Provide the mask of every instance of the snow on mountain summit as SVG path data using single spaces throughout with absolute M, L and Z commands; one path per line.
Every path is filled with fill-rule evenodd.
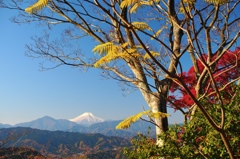
M 69 121 L 75 122 L 79 124 L 86 125 L 90 125 L 96 123 L 103 122 L 104 120 L 100 118 L 95 116 L 90 112 L 87 112 L 83 113 L 83 114 L 76 117 L 72 119 L 69 119 Z

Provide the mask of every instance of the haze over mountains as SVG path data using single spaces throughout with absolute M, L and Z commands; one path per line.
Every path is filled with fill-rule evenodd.
M 14 125 L 6 124 L 1 124 L 0 122 L 0 128 L 17 127 L 26 127 L 37 128 L 47 130 L 53 130 L 54 132 L 55 128 L 57 130 L 65 128 L 65 129 L 69 129 L 76 125 L 89 126 L 96 123 L 103 122 L 104 122 L 104 120 L 100 118 L 95 116 L 90 112 L 86 112 L 72 119 L 55 119 L 49 116 L 45 116 L 32 121 L 20 123 L 18 123 Z
M 14 155 L 18 152 L 21 156 L 17 158 L 28 158 L 21 155 L 26 148 L 30 148 L 39 152 L 45 156 L 47 156 L 50 158 L 69 158 L 67 159 L 85 158 L 81 155 L 83 155 L 88 158 L 95 159 L 99 159 L 116 158 L 116 156 L 122 155 L 123 147 L 127 147 L 131 146 L 130 140 L 119 137 L 107 136 L 101 134 L 77 133 L 73 132 L 53 131 L 41 130 L 29 128 L 17 127 L 11 128 L 4 128 L 0 129 L 0 144 L 3 144 L 3 148 L 12 148 L 5 151 L 5 156 L 3 157 L 4 152 L 0 152 L 0 158 L 11 159 L 18 157 L 14 156 L 9 157 L 10 153 Z M 12 152 L 14 147 L 17 148 L 22 148 L 16 152 Z M 30 151 L 28 153 L 35 153 L 37 152 Z
M 57 119 L 47 116 L 28 122 L 23 123 L 19 123 L 13 126 L 6 124 L 0 124 L 0 144 L 4 144 L 3 148 L 5 148 L 5 157 L 9 159 L 10 150 L 12 151 L 15 149 L 6 149 L 9 147 L 21 147 L 28 153 L 35 153 L 35 151 L 26 150 L 23 148 L 26 147 L 36 150 L 42 154 L 54 158 L 81 158 L 82 155 L 92 159 L 99 159 L 114 158 L 125 159 L 122 152 L 124 147 L 131 147 L 131 138 L 136 136 L 138 133 L 150 135 L 151 137 L 155 137 L 155 133 L 154 126 L 146 122 L 135 122 L 129 129 L 123 130 L 116 130 L 116 127 L 122 120 L 114 121 L 105 121 L 89 112 L 88 112 L 74 118 L 69 120 L 65 119 Z M 19 153 L 22 154 L 22 148 L 20 151 Z M 153 128 L 149 131 L 149 127 Z M 17 153 L 14 150 L 13 154 Z
M 105 121 L 102 119 L 93 115 L 92 113 L 88 112 L 87 112 L 80 115 L 75 118 L 67 120 L 68 119 L 55 119 L 51 117 L 47 116 L 28 122 L 23 123 L 19 123 L 13 126 L 6 124 L 0 124 L 0 128 L 19 127 L 25 127 L 37 129 L 41 130 L 58 131 L 76 132 L 85 133 L 100 133 L 104 135 L 111 136 L 117 136 L 129 138 L 134 136 L 139 132 L 143 134 L 146 134 L 150 126 L 151 128 L 150 134 L 154 134 L 154 126 L 151 124 L 144 122 L 137 122 L 132 125 L 129 129 L 123 130 L 116 130 L 115 128 L 121 121 L 122 120 L 116 121 Z
M 72 122 L 66 119 L 55 119 L 51 117 L 47 116 L 44 116 L 44 117 L 28 122 L 20 123 L 13 126 L 16 127 L 28 127 L 43 130 L 51 130 L 49 131 L 63 130 L 63 131 L 71 129 L 75 126 L 80 126 L 80 125 L 74 122 Z

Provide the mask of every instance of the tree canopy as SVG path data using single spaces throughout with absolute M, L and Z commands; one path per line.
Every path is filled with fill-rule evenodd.
M 47 59 L 51 62 L 55 62 L 56 66 L 67 65 L 78 67 L 91 67 L 104 70 L 104 76 L 115 79 L 139 90 L 153 113 L 167 113 L 167 105 L 182 112 L 185 117 L 190 117 L 190 121 L 194 119 L 195 113 L 200 111 L 202 116 L 221 137 L 230 158 L 236 158 L 225 129 L 226 125 L 226 102 L 232 101 L 232 96 L 236 91 L 234 84 L 239 80 L 239 51 L 238 44 L 240 32 L 240 18 L 238 13 L 240 1 L 236 0 L 192 0 L 188 1 L 184 0 L 75 0 L 38 0 L 35 4 L 30 1 L 11 0 L 12 3 L 6 2 L 1 3 L 3 7 L 21 11 L 19 16 L 13 19 L 14 22 L 20 23 L 39 22 L 49 28 L 61 25 L 73 26 L 71 29 L 67 28 L 63 33 L 60 41 L 52 41 L 48 34 L 33 39 L 34 45 L 27 45 L 28 56 Z M 93 47 L 91 56 L 72 49 L 67 43 L 66 38 L 80 41 L 90 37 L 96 46 Z M 168 119 L 164 116 L 158 116 L 155 120 L 157 136 L 168 130 Z M 220 118 L 215 118 L 216 114 L 210 113 L 217 106 L 220 113 Z M 185 64 L 192 65 L 191 69 L 186 73 Z M 210 104 L 207 108 L 203 99 L 207 99 Z M 164 146 L 164 140 L 160 139 L 160 145 Z M 28 2 L 28 8 L 24 5 Z

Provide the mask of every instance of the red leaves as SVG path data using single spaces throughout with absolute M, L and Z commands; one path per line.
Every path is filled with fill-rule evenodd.
M 197 137 L 196 140 L 197 144 L 199 142 L 202 142 L 205 138 L 205 136 L 199 136 L 201 137 Z
M 225 93 L 224 95 L 223 93 L 224 100 L 230 99 L 233 90 L 232 89 L 230 84 L 227 84 L 240 76 L 240 47 L 239 47 L 234 51 L 226 51 L 223 55 L 219 55 L 217 52 L 213 57 L 211 57 L 210 61 L 212 62 L 216 59 L 216 63 L 210 68 L 212 69 L 211 74 L 217 86 L 217 89 Z M 194 103 L 190 96 L 189 95 L 182 87 L 175 83 L 174 82 L 172 86 L 170 89 L 172 95 L 169 96 L 170 104 L 172 106 L 176 109 L 179 107 L 182 108 L 186 108 L 192 106 Z M 194 96 L 196 96 L 196 92 L 195 88 L 198 80 L 193 65 L 187 72 L 183 72 L 181 76 L 182 79 L 189 89 Z M 215 88 L 211 80 L 210 79 L 208 74 L 203 75 L 208 79 L 205 82 L 200 85 L 209 98 L 209 102 L 213 102 L 214 104 L 216 97 Z M 203 63 L 199 60 L 197 60 L 197 63 L 200 75 L 202 74 L 205 67 Z M 207 55 L 203 55 L 205 56 L 202 56 L 202 61 L 206 63 L 207 59 Z

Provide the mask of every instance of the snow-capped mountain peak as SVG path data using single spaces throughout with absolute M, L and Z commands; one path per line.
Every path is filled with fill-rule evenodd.
M 75 122 L 82 125 L 90 125 L 96 123 L 103 122 L 104 120 L 100 118 L 95 116 L 90 112 L 87 112 L 83 113 L 83 114 L 76 117 L 72 119 L 69 119 L 69 121 Z

